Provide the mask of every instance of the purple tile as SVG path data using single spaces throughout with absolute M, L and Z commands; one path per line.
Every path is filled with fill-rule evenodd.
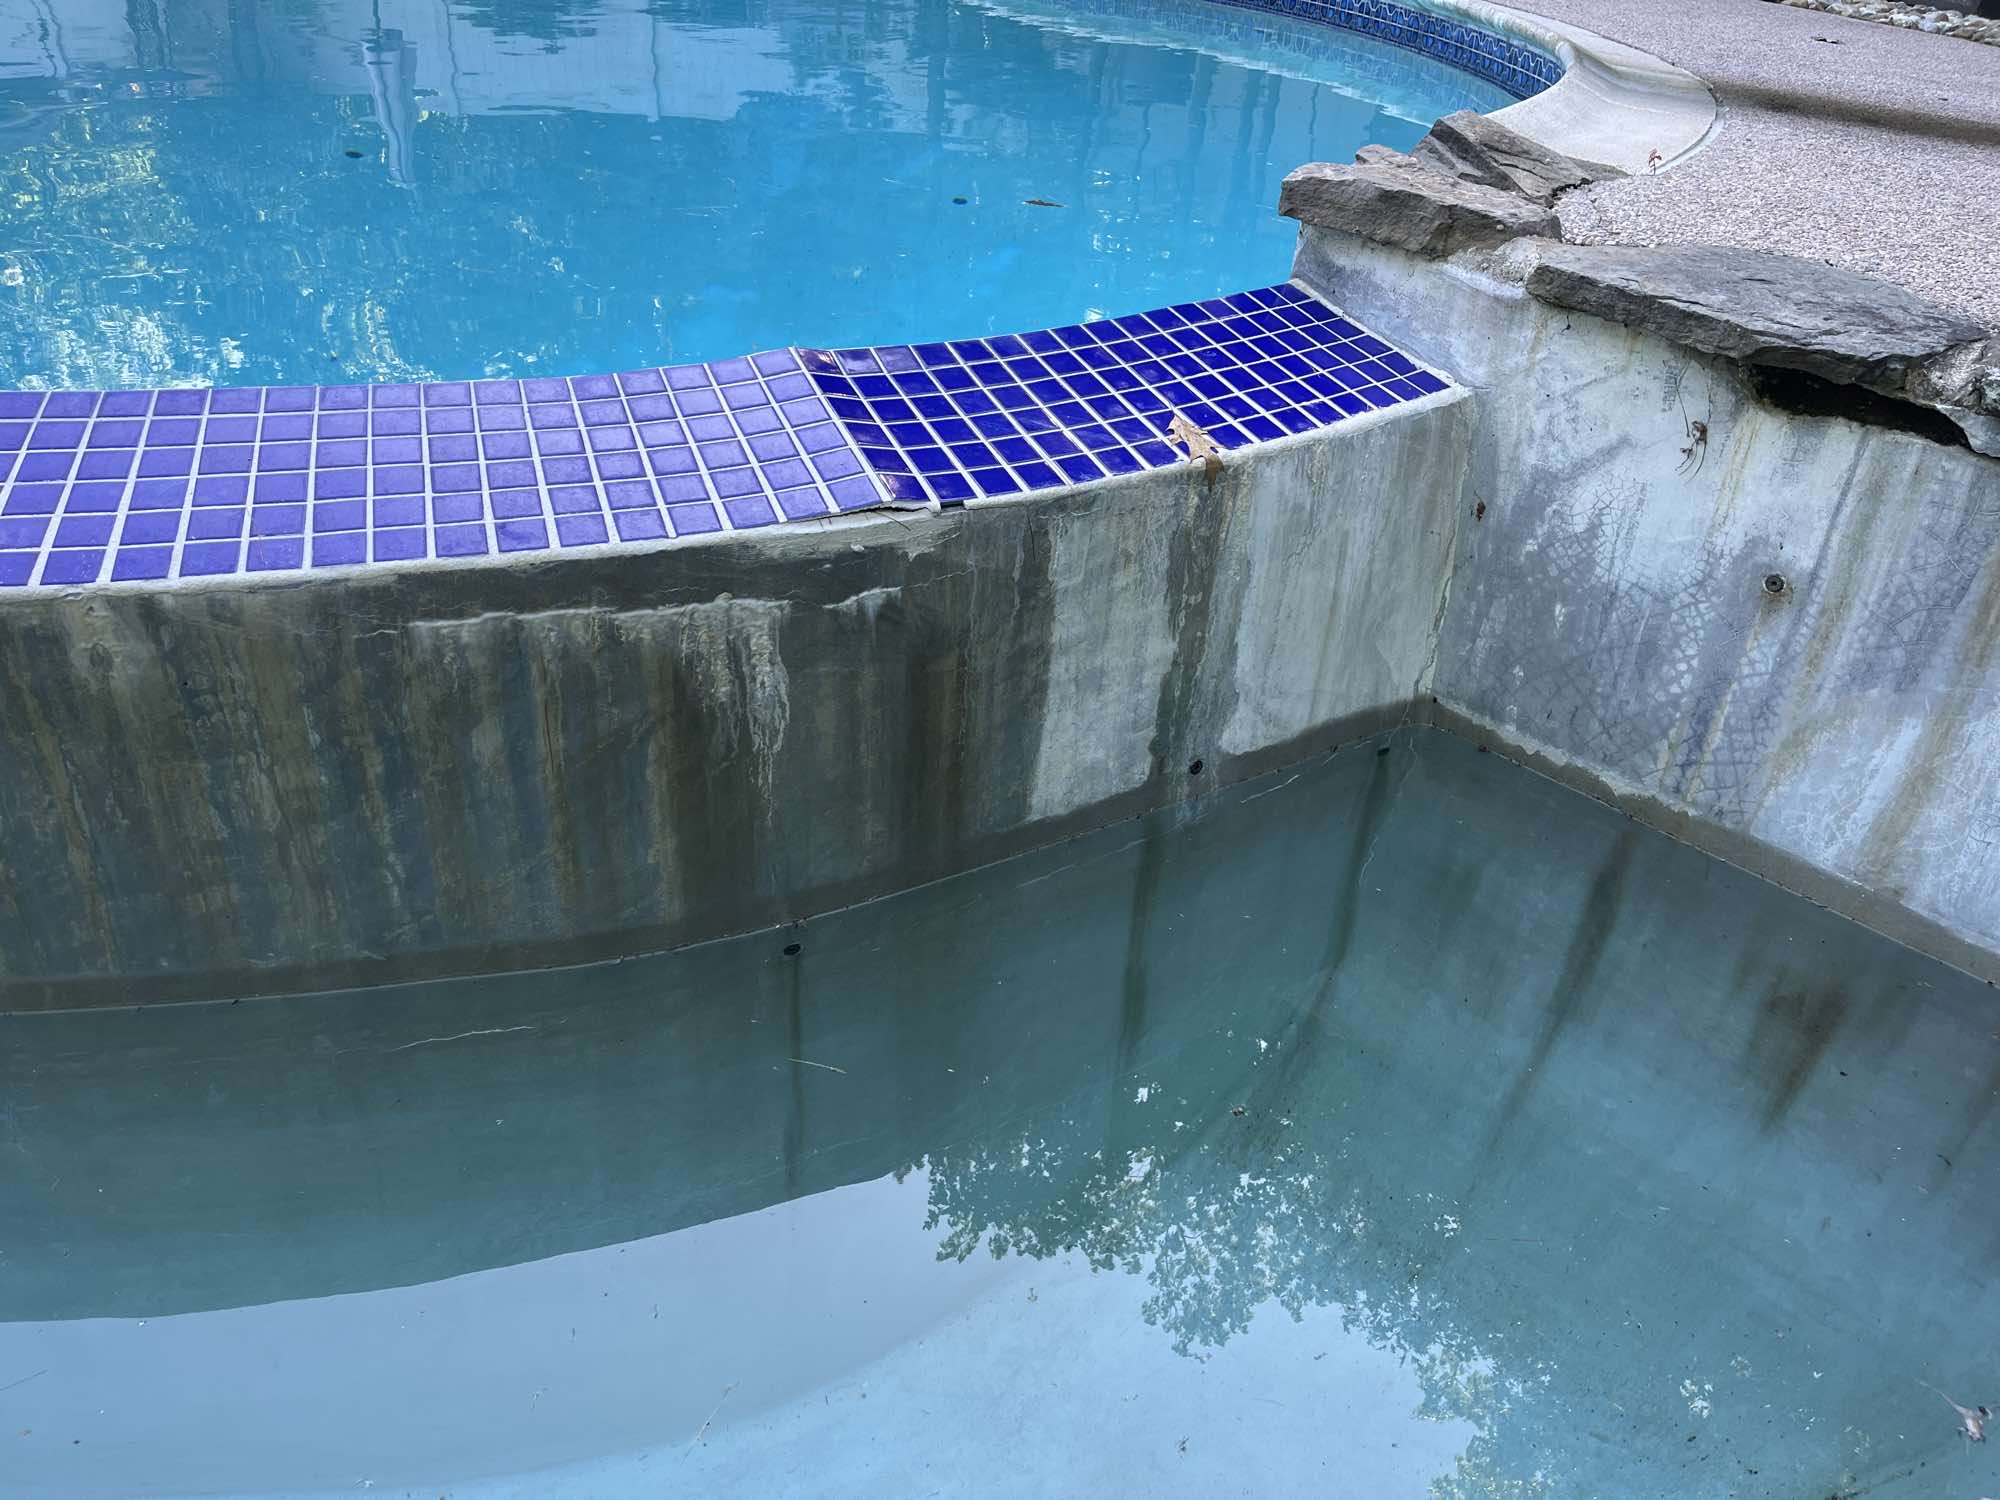
M 654 506 L 656 502 L 656 494 L 651 484 L 642 479 L 609 483 L 603 487 L 609 504 L 614 510 Z
M 593 487 L 560 487 L 550 490 L 551 509 L 558 514 L 595 513 L 602 509 L 601 500 Z
M 179 566 L 179 576 L 183 577 L 225 574 L 236 571 L 242 551 L 242 543 L 238 541 L 203 541 L 183 544 Z
M 432 465 L 476 461 L 479 456 L 477 440 L 469 435 L 433 437 L 428 445 L 428 457 Z
M 370 462 L 375 465 L 420 463 L 423 456 L 422 440 L 416 437 L 377 438 L 371 443 Z
M 471 387 L 465 383 L 439 383 L 426 385 L 423 389 L 423 404 L 426 408 L 469 406 L 472 402 Z
M 797 357 L 789 350 L 761 352 L 750 357 L 750 361 L 759 372 L 767 376 L 798 372 L 799 366 Z
M 173 551 L 172 546 L 149 546 L 137 547 L 121 546 L 115 556 L 111 577 L 113 581 L 165 580 L 171 570 Z
M 239 508 L 219 508 L 192 512 L 186 534 L 190 540 L 212 540 L 242 536 L 247 511 Z
M 529 422 L 534 429 L 570 428 L 578 425 L 576 409 L 567 403 L 561 404 L 536 404 L 528 408 Z
M 421 465 L 412 465 L 377 468 L 373 471 L 373 482 L 374 492 L 377 496 L 392 495 L 414 495 L 423 493 L 425 482 L 425 471 Z
M 540 481 L 534 463 L 525 461 L 510 461 L 488 464 L 486 474 L 488 486 L 493 489 L 534 486 Z
M 787 488 L 813 483 L 813 474 L 806 464 L 795 459 L 787 459 L 761 465 L 761 472 L 768 488 Z
M 251 510 L 250 534 L 254 537 L 299 535 L 305 530 L 307 507 L 301 504 L 258 505 Z
M 710 475 L 710 481 L 716 494 L 725 499 L 763 493 L 765 487 L 756 470 L 748 467 L 718 471 Z
M 683 536 L 721 530 L 721 522 L 711 504 L 677 504 L 668 506 L 667 513 L 676 536 Z
M 19 517 L 0 518 L 0 549 L 39 548 L 49 526 L 48 515 L 27 515 Z
M 94 582 L 102 569 L 105 553 L 102 549 L 70 551 L 52 551 L 47 554 L 40 581 L 44 584 L 84 584 Z
M 0 453 L 10 453 L 19 451 L 25 444 L 30 425 L 22 422 L 0 422 Z
M 295 570 L 303 565 L 305 544 L 303 537 L 293 536 L 271 540 L 252 540 L 248 548 L 246 566 L 251 571 Z
M 630 541 L 664 538 L 667 534 L 664 518 L 657 509 L 615 511 L 613 517 L 621 540 Z
M 93 453 L 88 451 L 83 455 L 76 469 L 76 477 L 80 479 L 97 479 L 122 478 L 131 471 L 136 455 L 136 449 L 118 449 Z
M 196 415 L 205 412 L 208 404 L 208 392 L 204 390 L 170 390 L 157 393 L 152 412 L 155 417 Z
M 719 413 L 723 408 L 720 398 L 712 389 L 689 389 L 675 391 L 675 405 L 683 415 L 693 415 Z
M 321 441 L 317 446 L 314 456 L 315 467 L 320 470 L 364 465 L 367 460 L 367 443 L 359 440 L 345 441 Z
M 662 497 L 670 503 L 700 501 L 708 499 L 708 490 L 699 475 L 688 474 L 662 476 L 657 482 Z
M 481 484 L 479 467 L 475 462 L 434 466 L 430 472 L 430 487 L 433 493 L 445 494 L 466 492 L 479 490 Z
M 705 442 L 698 445 L 704 466 L 712 470 L 748 463 L 748 456 L 740 443 L 733 441 Z
M 253 494 L 257 501 L 303 501 L 308 495 L 308 476 L 303 471 L 271 475 L 261 475 L 255 480 Z
M 629 397 L 662 391 L 665 386 L 661 371 L 654 369 L 621 373 L 617 378 L 618 385 Z
M 781 491 L 777 497 L 779 507 L 788 519 L 801 520 L 827 514 L 829 509 L 827 499 L 815 488 L 799 488 Z
M 217 417 L 211 416 L 203 427 L 202 442 L 204 446 L 226 444 L 246 444 L 256 441 L 258 424 L 255 418 L 244 416 Z
M 46 398 L 43 392 L 0 392 L 0 419 L 18 420 L 32 418 L 41 410 Z
M 312 499 L 317 500 L 350 500 L 359 494 L 368 494 L 368 470 L 364 468 L 324 468 L 312 476 Z
M 483 435 L 480 440 L 483 453 L 488 460 L 526 457 L 533 451 L 525 433 L 502 433 Z
M 188 493 L 188 481 L 184 478 L 143 479 L 133 483 L 130 504 L 132 509 L 178 509 L 184 506 Z
M 252 468 L 255 450 L 248 444 L 233 444 L 220 447 L 206 447 L 201 448 L 197 472 L 201 474 L 247 474 Z
M 654 450 L 648 453 L 648 462 L 655 475 L 691 474 L 697 469 L 697 462 L 692 449 L 687 447 L 674 447 Z
M 566 402 L 570 400 L 570 390 L 568 382 L 562 378 L 542 377 L 523 381 L 523 394 L 526 401 L 532 403 Z
M 661 372 L 669 388 L 675 391 L 702 389 L 709 387 L 710 379 L 705 367 L 698 365 L 665 368 Z
M 193 493 L 194 505 L 233 504 L 244 502 L 248 493 L 248 477 L 240 475 L 220 475 L 196 478 Z
M 591 467 L 587 459 L 577 458 L 545 458 L 542 467 L 545 482 L 552 485 L 587 483 L 593 477 Z
M 318 404 L 321 412 L 365 408 L 368 404 L 369 392 L 367 386 L 346 386 L 324 387 L 320 389 Z
M 39 553 L 0 553 L 0 586 L 15 586 L 27 584 L 39 557 Z
M 268 412 L 295 412 L 309 410 L 315 405 L 316 390 L 309 387 L 280 387 L 268 389 L 265 394 L 264 409 Z
M 407 560 L 426 556 L 428 537 L 426 528 L 419 526 L 393 527 L 375 532 L 373 538 L 373 554 L 376 561 Z
M 426 418 L 415 409 L 391 409 L 372 412 L 370 419 L 370 431 L 377 437 L 416 435 L 426 426 Z M 471 415 L 469 409 L 442 409 L 429 412 L 427 425 L 433 433 L 470 432 Z
M 210 412 L 235 413 L 255 412 L 259 409 L 261 391 L 253 389 L 219 389 L 210 392 L 208 408 Z
M 366 503 L 358 500 L 340 501 L 315 503 L 312 509 L 312 529 L 316 534 L 360 530 L 366 526 Z
M 354 564 L 366 561 L 367 534 L 357 531 L 346 531 L 325 535 L 314 535 L 311 559 L 313 567 Z
M 387 384 L 368 387 L 371 406 L 378 410 L 385 408 L 412 408 L 418 405 L 420 398 L 420 387 L 410 384 Z
M 757 459 L 780 459 L 794 456 L 799 450 L 792 437 L 780 432 L 753 437 L 749 441 L 749 449 Z
M 604 454 L 595 458 L 598 474 L 604 479 L 632 479 L 642 476 L 646 471 L 646 466 L 637 452 Z
M 431 502 L 431 512 L 434 520 L 440 522 L 460 522 L 478 520 L 484 516 L 484 499 L 480 494 L 449 493 L 434 496 Z
M 150 410 L 153 398 L 152 391 L 118 391 L 106 393 L 98 407 L 99 417 L 142 415 Z
M 310 446 L 304 442 L 287 442 L 274 444 L 266 443 L 259 449 L 257 463 L 259 472 L 304 470 L 309 466 Z
M 519 406 L 488 406 L 480 408 L 478 427 L 483 432 L 520 431 L 525 430 L 527 423 L 525 410 Z
M 57 392 L 49 395 L 43 409 L 44 417 L 88 417 L 95 411 L 101 398 L 98 392 Z
M 441 557 L 481 555 L 488 551 L 488 541 L 485 527 L 481 525 L 449 525 L 436 528 L 434 535 L 437 555 Z
M 365 412 L 342 412 L 324 413 L 318 418 L 317 433 L 322 440 L 335 439 L 349 439 L 366 435 L 368 428 L 368 418 Z
M 135 420 L 100 420 L 91 427 L 87 447 L 94 448 L 134 447 L 140 442 L 145 426 L 143 422 Z
M 673 418 L 677 413 L 677 408 L 669 396 L 661 394 L 636 397 L 628 401 L 628 406 L 634 418 L 641 421 Z
M 606 524 L 601 514 L 586 515 L 562 515 L 557 517 L 556 524 L 558 538 L 563 546 L 575 546 L 602 543 L 609 539 Z
M 746 384 L 725 386 L 722 390 L 723 401 L 731 410 L 768 406 L 773 403 L 761 384 L 755 381 Z
M 633 450 L 639 445 L 631 428 L 624 426 L 619 427 L 602 426 L 588 429 L 588 447 L 595 453 L 607 453 Z
M 511 380 L 485 380 L 474 383 L 475 400 L 481 405 L 518 403 L 521 398 L 519 382 Z
M 549 545 L 545 523 L 539 519 L 502 520 L 496 523 L 495 534 L 499 549 L 504 552 L 543 549 Z
M 314 418 L 308 414 L 266 416 L 259 425 L 259 439 L 267 445 L 275 443 L 309 441 L 313 435 Z
M 625 405 L 620 399 L 584 401 L 580 408 L 585 426 L 602 426 L 624 424 L 628 421 Z
M 494 491 L 490 497 L 492 514 L 497 518 L 505 519 L 541 516 L 543 509 L 539 490 L 516 490 Z
M 122 481 L 79 483 L 70 486 L 64 508 L 70 512 L 116 512 L 124 500 L 125 486 Z
M 73 449 L 81 446 L 89 425 L 81 421 L 52 421 L 46 419 L 35 424 L 27 445 L 30 449 Z
M 375 527 L 404 527 L 422 524 L 426 505 L 422 496 L 413 495 L 393 498 L 378 498 L 372 505 L 372 522 Z

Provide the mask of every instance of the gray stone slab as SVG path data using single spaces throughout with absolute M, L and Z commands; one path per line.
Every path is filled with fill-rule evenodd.
M 1287 176 L 1280 194 L 1279 212 L 1310 226 L 1340 230 L 1437 258 L 1468 249 L 1490 247 L 1524 235 L 1554 235 L 1558 222 L 1547 207 L 1478 183 L 1463 182 L 1417 166 L 1365 163 L 1346 165 L 1318 163 L 1301 167 Z
M 1672 343 L 1756 366 L 1793 370 L 1899 397 L 1908 396 L 1910 377 L 1918 368 L 1982 337 L 1981 327 L 1898 286 L 1812 261 L 1755 250 L 1700 246 L 1632 247 L 1600 246 L 1548 246 L 1526 281 L 1530 292 L 1549 304 L 1590 314 L 1656 335 Z
M 1459 111 L 1436 121 L 1428 135 L 1412 150 L 1411 158 L 1419 165 L 1435 168 L 1457 179 L 1521 195 L 1542 204 L 1553 204 L 1560 192 L 1619 174 L 1611 169 L 1585 165 L 1547 148 L 1490 117 L 1470 111 Z

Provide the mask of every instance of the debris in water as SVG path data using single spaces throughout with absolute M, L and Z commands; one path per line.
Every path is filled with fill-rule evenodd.
M 965 205 L 969 202 L 965 196 L 954 196 L 951 201 L 956 205 Z
M 360 150 L 349 148 L 344 151 L 344 155 L 351 159 L 361 159 L 363 154 Z
M 1969 1442 L 1985 1442 L 1985 1426 L 1994 1414 L 1984 1405 L 1970 1408 L 1960 1405 L 1934 1386 L 1925 1383 L 1925 1388 L 1940 1396 L 1943 1401 L 1957 1413 L 1960 1419 L 1961 1429 Z
M 1184 449 L 1190 463 L 1201 461 L 1204 465 L 1206 478 L 1211 482 L 1222 467 L 1222 451 L 1204 429 L 1176 410 L 1172 415 L 1167 434 L 1168 442 Z
M 1046 208 L 1061 208 L 1065 206 L 1061 203 L 1038 197 L 1023 200 L 1025 205 Z
M 1234 1106 L 1231 1111 L 1232 1117 L 1243 1117 L 1246 1112 L 1244 1107 L 1240 1106 Z

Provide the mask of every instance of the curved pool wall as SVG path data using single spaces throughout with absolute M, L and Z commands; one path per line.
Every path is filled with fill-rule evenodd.
M 1975 848 L 1991 798 L 1951 747 L 1989 739 L 1997 689 L 1984 652 L 1994 465 L 1834 419 L 1792 419 L 1731 393 L 1744 433 L 1705 484 L 1736 563 L 1715 568 L 1680 555 L 1669 523 L 1631 588 L 1632 555 L 1553 576 L 1542 562 L 1659 525 L 1646 384 L 1687 357 L 1657 341 L 1529 303 L 1505 273 L 1431 263 L 1309 229 L 1290 285 L 1012 339 L 769 355 L 553 383 L 34 396 L 13 402 L 5 555 L 28 556 L 0 591 L 1 1009 L 120 1004 L 364 984 L 611 958 L 799 920 L 1187 799 L 1403 721 L 1438 722 L 1517 753 L 1749 868 L 1989 977 L 2000 972 L 2000 908 Z M 1896 523 L 1915 559 L 1941 535 L 1974 538 L 1976 559 L 1894 668 L 1846 654 L 1841 599 L 1872 564 L 1855 472 L 1932 497 Z M 1506 112 L 1542 109 L 1543 139 L 1693 147 L 1713 113 L 1699 84 L 1566 36 L 1564 81 Z M 1812 532 L 1829 591 L 1801 582 L 1776 627 L 1730 591 L 1770 545 Z M 1226 450 L 1214 476 L 1160 442 L 1170 405 L 1192 407 Z M 1576 102 L 1618 77 L 1639 79 L 1616 129 Z M 1621 639 L 1655 676 L 1640 712 Z

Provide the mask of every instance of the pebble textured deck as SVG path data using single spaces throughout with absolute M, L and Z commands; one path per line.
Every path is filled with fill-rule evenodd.
M 1446 381 L 1291 284 L 1173 308 L 1019 336 L 859 350 L 783 350 L 712 363 L 577 378 L 260 389 L 0 393 L 0 588 L 134 584 L 663 542 L 895 504 L 948 506 L 1185 463 L 1164 435 L 1177 410 L 1229 449 L 1321 428 L 1446 389 Z
M 1206 301 L 1029 334 L 909 346 L 799 351 L 815 384 L 893 501 L 950 505 L 1078 483 L 1187 462 L 1165 439 L 1174 414 L 1181 413 L 1227 450 L 1329 427 L 1349 418 L 1440 392 L 1448 383 L 1294 284 L 1286 284 Z

